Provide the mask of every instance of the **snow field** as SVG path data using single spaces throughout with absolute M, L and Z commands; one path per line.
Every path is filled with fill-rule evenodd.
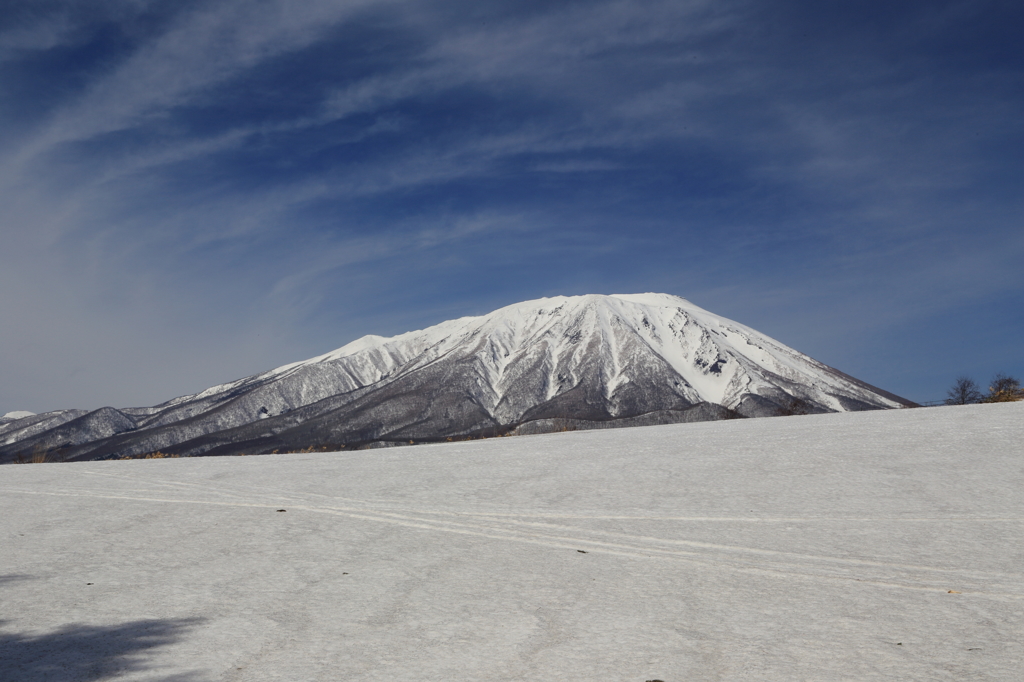
M 0 474 L 0 680 L 665 680 L 1019 680 L 1024 654 L 1024 403 L 700 423 L 545 435 L 346 453 L 4 466 Z

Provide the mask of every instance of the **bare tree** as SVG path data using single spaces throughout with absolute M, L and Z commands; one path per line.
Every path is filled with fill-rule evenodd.
M 1018 401 L 1024 399 L 1024 392 L 1021 388 L 1019 379 L 1000 373 L 993 378 L 989 390 L 989 395 L 984 398 L 984 402 L 1007 402 Z
M 806 401 L 796 397 L 791 397 L 780 409 L 780 415 L 787 416 L 805 415 L 810 413 L 810 407 Z
M 953 386 L 949 390 L 947 394 L 946 405 L 956 405 L 971 404 L 981 402 L 984 397 L 974 380 L 967 376 L 960 376 L 956 380 Z

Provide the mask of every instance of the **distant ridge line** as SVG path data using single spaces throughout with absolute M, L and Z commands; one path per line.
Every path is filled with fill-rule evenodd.
M 742 324 L 714 314 L 676 295 L 650 293 L 551 297 L 509 305 L 485 315 L 459 318 L 388 338 L 368 334 L 334 351 L 148 407 L 58 411 L 0 423 L 0 463 L 48 452 L 72 461 L 152 455 L 178 456 L 254 454 L 322 448 L 336 445 L 435 441 L 517 432 L 618 426 L 914 407 L 914 403 L 843 373 Z

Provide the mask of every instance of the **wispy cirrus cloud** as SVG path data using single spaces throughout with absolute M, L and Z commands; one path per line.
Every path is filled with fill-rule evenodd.
M 0 22 L 0 286 L 9 293 L 0 314 L 17 323 L 0 334 L 5 410 L 154 401 L 333 348 L 363 333 L 390 333 L 439 317 L 547 294 L 662 289 L 684 295 L 809 350 L 839 348 L 835 363 L 857 375 L 855 346 L 899 328 L 934 337 L 943 313 L 1020 296 L 1023 284 L 1008 264 L 1021 258 L 1019 171 L 1022 60 L 1007 28 L 1021 12 L 995 3 L 878 3 L 829 9 L 809 2 L 428 2 L 158 2 L 18 3 Z M 60 342 L 73 329 L 79 343 Z

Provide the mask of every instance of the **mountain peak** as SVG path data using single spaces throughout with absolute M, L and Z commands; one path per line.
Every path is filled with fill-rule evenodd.
M 716 418 L 889 408 L 911 403 L 852 378 L 752 329 L 669 294 L 645 293 L 551 297 L 513 304 L 484 315 L 459 318 L 392 337 L 364 336 L 328 353 L 147 408 L 78 417 L 69 413 L 57 419 L 33 418 L 38 426 L 19 430 L 18 443 L 0 447 L 0 457 L 28 443 L 70 445 L 74 457 L 85 458 L 160 451 L 187 454 L 270 451 L 324 444 L 413 441 L 551 427 L 556 424 L 615 425 Z

